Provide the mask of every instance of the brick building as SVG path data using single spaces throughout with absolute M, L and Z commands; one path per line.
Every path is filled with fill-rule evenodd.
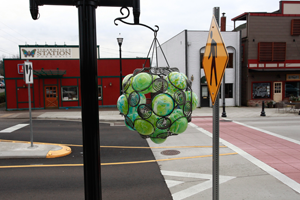
M 20 50 L 20 59 L 4 59 L 4 69 L 6 88 L 6 110 L 17 110 L 28 109 L 28 90 L 27 85 L 23 79 L 23 65 L 24 61 L 28 60 L 33 63 L 33 74 L 34 82 L 31 86 L 31 103 L 32 109 L 63 108 L 80 108 L 82 103 L 81 98 L 80 73 L 79 52 L 79 46 L 51 46 L 49 45 L 45 46 L 28 45 L 24 46 L 19 46 Z M 97 59 L 98 68 L 98 73 L 97 77 L 98 83 L 98 97 L 99 107 L 116 107 L 116 102 L 120 95 L 120 59 Z M 122 61 L 122 78 L 128 74 L 131 74 L 137 68 L 141 68 L 146 63 L 145 67 L 149 66 L 149 59 L 141 58 L 124 58 Z
M 242 94 L 242 105 L 253 106 L 261 105 L 261 101 L 273 101 L 278 102 L 283 100 L 287 100 L 292 96 L 300 97 L 300 41 L 299 37 L 300 33 L 300 1 L 279 1 L 279 10 L 271 13 L 251 12 L 246 12 L 232 19 L 234 23 L 235 31 L 241 31 L 242 43 Z M 236 21 L 244 21 L 246 22 L 236 28 Z

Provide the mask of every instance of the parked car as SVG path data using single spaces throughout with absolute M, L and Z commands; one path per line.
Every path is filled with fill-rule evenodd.
M 0 83 L 0 88 L 5 88 L 5 83 L 1 82 Z

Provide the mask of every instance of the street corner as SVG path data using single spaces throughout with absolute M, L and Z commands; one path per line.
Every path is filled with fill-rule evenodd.
M 68 155 L 71 154 L 72 151 L 70 147 L 63 145 L 59 145 L 55 144 L 53 148 L 54 149 L 52 149 L 47 153 L 46 158 L 54 158 L 63 157 Z

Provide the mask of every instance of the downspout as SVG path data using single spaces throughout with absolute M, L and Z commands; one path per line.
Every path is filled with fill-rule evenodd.
M 243 53 L 242 38 L 242 30 L 239 31 L 240 37 L 240 47 L 239 45 L 240 50 L 239 63 L 239 106 L 243 105 L 242 104 L 242 98 L 241 100 L 242 92 L 242 81 L 241 83 L 242 79 L 242 62 L 241 55 L 245 56 L 241 53 Z
M 188 57 L 187 59 L 188 55 L 188 41 L 187 30 L 185 30 L 185 73 L 189 80 L 188 67 Z

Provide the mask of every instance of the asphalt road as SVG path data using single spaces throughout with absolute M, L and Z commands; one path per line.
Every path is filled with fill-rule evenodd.
M 82 140 L 81 123 L 72 121 L 55 121 L 33 120 L 33 124 L 34 142 L 41 142 L 67 144 L 72 148 L 72 153 L 66 157 L 51 159 L 12 159 L 0 160 L 0 166 L 11 166 L 10 168 L 4 169 L 0 169 L 0 199 L 3 200 L 45 199 L 43 200 L 64 199 L 80 200 L 84 199 L 84 186 L 82 144 Z M 147 142 L 135 133 L 122 126 L 110 126 L 110 124 L 100 124 L 100 145 L 106 147 L 101 147 L 101 163 L 106 165 L 101 166 L 102 199 L 112 200 L 123 199 L 121 200 L 134 199 L 152 200 L 155 199 L 165 200 L 172 199 L 170 192 L 159 170 L 159 166 L 156 162 L 144 163 L 138 161 L 151 160 L 155 160 L 152 151 L 147 148 L 126 148 L 129 146 L 148 147 Z M 30 141 L 30 127 L 28 126 L 10 133 L 0 133 L 0 139 Z M 0 120 L 0 130 L 21 123 L 29 123 L 29 120 Z M 132 165 L 125 163 L 135 161 Z M 62 166 L 67 163 L 69 166 Z

